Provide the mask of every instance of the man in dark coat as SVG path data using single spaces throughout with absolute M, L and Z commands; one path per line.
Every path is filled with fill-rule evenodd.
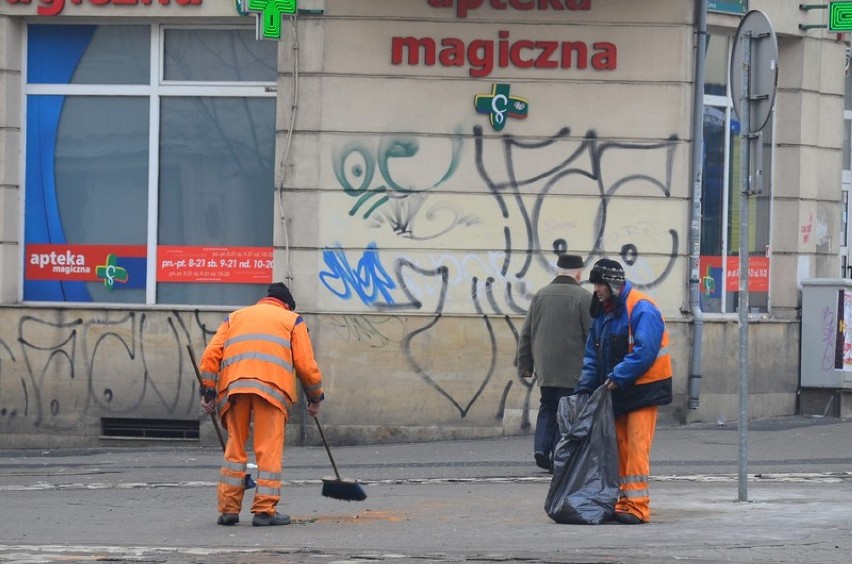
M 538 467 L 551 470 L 552 451 L 559 439 L 557 416 L 559 402 L 562 397 L 571 395 L 582 369 L 583 353 L 590 325 L 589 309 L 592 297 L 590 292 L 581 287 L 583 260 L 579 255 L 560 255 L 557 263 L 556 278 L 537 292 L 531 301 L 519 339 L 517 363 L 520 376 L 527 378 L 535 375 L 541 394 L 534 441 L 534 456 Z

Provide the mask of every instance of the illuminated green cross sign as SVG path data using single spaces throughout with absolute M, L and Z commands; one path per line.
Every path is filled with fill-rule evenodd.
M 852 30 L 852 1 L 838 1 L 834 2 L 830 2 L 829 19 L 829 31 L 848 31 Z
M 526 99 L 509 94 L 510 84 L 493 84 L 491 94 L 476 94 L 474 100 L 474 106 L 478 113 L 488 114 L 492 128 L 496 131 L 502 130 L 506 123 L 508 117 L 527 118 L 529 105 Z
M 295 14 L 297 11 L 297 0 L 240 0 L 243 7 L 243 12 L 254 12 L 257 18 L 257 39 L 270 39 L 279 40 L 281 37 L 281 20 L 283 14 Z

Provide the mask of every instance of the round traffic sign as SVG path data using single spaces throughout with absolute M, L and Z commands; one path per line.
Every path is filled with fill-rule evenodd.
M 735 113 L 742 120 L 740 116 L 744 82 L 743 72 L 745 64 L 749 66 L 747 93 L 749 100 L 749 133 L 760 131 L 766 125 L 774 105 L 777 86 L 778 62 L 778 49 L 777 38 L 772 25 L 765 13 L 758 10 L 752 10 L 745 15 L 739 25 L 735 37 L 729 68 L 732 100 Z M 750 61 L 743 60 L 746 53 L 744 41 L 750 41 Z

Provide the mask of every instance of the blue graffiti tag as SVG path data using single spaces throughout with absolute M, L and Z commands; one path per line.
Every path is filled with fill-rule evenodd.
M 372 305 L 381 297 L 386 305 L 395 303 L 389 291 L 396 288 L 396 284 L 383 267 L 375 243 L 370 242 L 367 246 L 356 268 L 352 268 L 344 251 L 339 244 L 334 248 L 327 248 L 323 250 L 323 260 L 329 269 L 319 273 L 319 278 L 329 291 L 341 298 L 349 299 L 354 291 L 365 305 Z

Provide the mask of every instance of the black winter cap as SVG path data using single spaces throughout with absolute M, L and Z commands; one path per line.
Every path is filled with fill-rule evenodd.
M 622 266 L 619 262 L 609 259 L 600 259 L 594 265 L 590 273 L 589 282 L 609 285 L 614 294 L 619 294 L 624 285 L 625 281 L 625 274 Z
M 296 304 L 291 292 L 285 284 L 280 282 L 276 282 L 268 286 L 268 296 L 279 300 L 287 305 L 291 310 L 295 310 Z

